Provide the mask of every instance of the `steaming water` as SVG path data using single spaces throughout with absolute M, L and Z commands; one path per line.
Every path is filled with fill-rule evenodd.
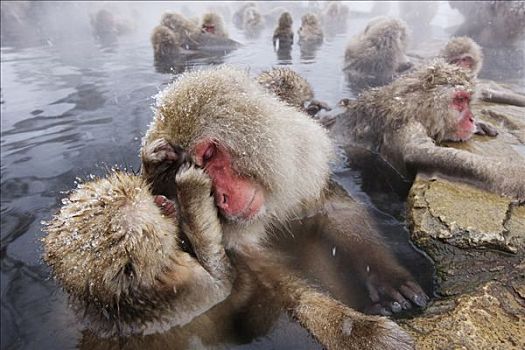
M 127 166 L 132 169 L 139 169 L 138 148 L 152 116 L 152 96 L 174 79 L 173 75 L 155 72 L 148 35 L 159 17 L 160 12 L 147 22 L 150 26 L 131 37 L 121 38 L 114 46 L 102 47 L 89 36 L 83 35 L 77 40 L 48 40 L 47 45 L 22 48 L 2 46 L 1 131 L 1 192 L 1 294 L 1 341 L 3 349 L 75 348 L 80 339 L 82 328 L 68 307 L 66 297 L 49 278 L 49 271 L 41 262 L 41 221 L 48 219 L 59 206 L 62 192 L 74 187 L 76 177 L 87 178 L 90 174 L 101 175 L 112 165 Z M 314 58 L 301 57 L 298 46 L 293 47 L 291 59 L 278 59 L 271 45 L 271 30 L 267 29 L 258 40 L 248 40 L 228 22 L 230 36 L 246 46 L 221 58 L 183 62 L 176 71 L 223 63 L 249 68 L 252 76 L 275 65 L 289 65 L 309 80 L 314 87 L 317 98 L 333 105 L 341 98 L 351 96 L 341 73 L 344 47 L 351 35 L 361 30 L 367 22 L 363 19 L 353 21 L 347 33 L 328 38 Z M 386 200 L 366 194 L 362 185 L 375 176 L 373 167 L 367 170 L 343 169 L 337 177 L 345 187 L 373 210 L 387 212 L 377 216 L 380 223 L 390 234 L 397 253 L 414 258 L 410 264 L 423 267 L 414 271 L 427 291 L 431 283 L 431 269 L 428 263 L 410 247 L 402 221 L 403 202 L 393 193 L 384 193 Z M 281 318 L 269 334 L 248 344 L 230 347 L 246 349 L 318 348 L 304 333 L 285 318 Z M 294 31 L 299 27 L 299 18 L 295 16 Z M 435 35 L 445 37 L 444 33 L 436 29 Z

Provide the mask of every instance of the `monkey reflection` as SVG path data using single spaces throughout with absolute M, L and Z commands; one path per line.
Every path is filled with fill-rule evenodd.
M 370 21 L 364 31 L 359 35 L 353 38 L 346 48 L 345 55 L 345 65 L 343 69 L 350 84 L 353 90 L 360 91 L 367 88 L 379 86 L 387 84 L 393 80 L 396 75 L 412 67 L 412 65 L 405 54 L 408 42 L 408 29 L 403 21 L 393 18 L 380 17 Z

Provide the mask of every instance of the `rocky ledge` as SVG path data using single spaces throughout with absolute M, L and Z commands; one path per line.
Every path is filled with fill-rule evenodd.
M 402 326 L 413 335 L 418 349 L 522 349 L 525 342 L 525 205 L 508 198 L 484 191 L 470 185 L 437 177 L 418 175 L 411 189 L 407 203 L 408 212 L 407 216 L 411 230 L 412 240 L 432 258 L 436 266 L 438 287 L 437 298 L 421 316 L 401 321 Z M 484 155 L 505 157 L 517 161 L 525 162 L 525 108 L 481 103 L 474 106 L 473 111 L 476 116 L 497 126 L 500 133 L 496 138 L 476 137 L 468 143 L 447 145 Z

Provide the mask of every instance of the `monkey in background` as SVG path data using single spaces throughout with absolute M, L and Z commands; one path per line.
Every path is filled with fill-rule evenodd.
M 327 349 L 359 349 L 365 346 L 374 349 L 408 349 L 412 347 L 410 338 L 393 323 L 384 318 L 363 315 L 347 307 L 321 291 L 315 289 L 305 280 L 300 278 L 281 262 L 279 251 L 271 249 L 271 239 L 267 234 L 277 225 L 285 226 L 306 216 L 316 218 L 318 230 L 331 236 L 343 251 L 347 251 L 357 271 L 356 278 L 363 279 L 373 303 L 396 312 L 414 306 L 424 306 L 429 299 L 406 270 L 399 265 L 395 258 L 379 238 L 377 229 L 365 210 L 334 183 L 330 181 L 329 161 L 332 157 L 332 144 L 323 128 L 292 106 L 288 106 L 269 94 L 244 72 L 226 67 L 187 73 L 159 95 L 154 120 L 143 141 L 142 160 L 147 164 L 149 145 L 162 140 L 169 144 L 179 144 L 187 150 L 197 165 L 203 168 L 212 180 L 213 195 L 220 214 L 225 248 L 238 261 L 244 263 L 263 284 L 275 290 L 277 303 Z
M 274 31 L 272 39 L 273 45 L 277 50 L 281 50 L 290 49 L 293 44 L 294 38 L 293 29 L 292 31 L 293 20 L 289 12 L 285 12 L 280 15 L 278 22 L 278 25 Z
M 84 183 L 70 193 L 59 212 L 43 229 L 48 233 L 43 239 L 45 261 L 51 266 L 54 276 L 68 293 L 77 312 L 82 315 L 92 331 L 103 337 L 155 333 L 186 324 L 230 296 L 235 275 L 222 244 L 222 231 L 211 193 L 211 181 L 203 171 L 187 164 L 184 152 L 165 144 L 155 143 L 150 150 L 149 176 L 157 180 L 152 186 L 144 177 L 115 171 L 107 177 Z M 168 198 L 152 191 L 164 188 L 154 185 L 163 180 L 171 184 Z M 157 166 L 156 161 L 162 158 L 164 164 Z
M 484 47 L 499 47 L 516 45 L 522 42 L 525 36 L 525 3 L 522 1 L 449 1 L 449 4 L 452 9 L 457 9 L 464 17 L 464 21 L 456 31 L 454 36 L 468 36 Z
M 299 41 L 299 45 L 313 46 L 322 44 L 324 35 L 318 18 L 314 13 L 308 13 L 303 15 L 301 19 L 301 26 L 298 31 Z
M 221 15 L 212 12 L 204 13 L 202 20 L 201 29 L 204 33 L 205 32 L 219 36 L 225 38 L 229 38 L 224 26 L 224 22 Z
M 378 153 L 399 172 L 404 175 L 413 176 L 415 172 L 438 173 L 474 183 L 488 190 L 520 200 L 525 200 L 525 183 L 521 175 L 525 172 L 525 162 L 511 162 L 501 158 L 496 159 L 473 154 L 469 152 L 440 146 L 445 141 L 465 142 L 479 129 L 470 108 L 470 104 L 474 96 L 475 80 L 471 72 L 438 59 L 428 65 L 400 77 L 389 85 L 369 90 L 361 94 L 356 100 L 348 102 L 346 111 L 337 117 L 337 123 L 332 130 L 334 136 L 341 145 L 348 148 L 358 145 Z
M 457 65 L 470 71 L 476 78 L 483 65 L 483 56 L 481 48 L 475 41 L 468 37 L 453 37 L 448 42 L 438 55 L 451 64 Z M 484 101 L 498 103 L 510 104 L 518 106 L 525 106 L 525 96 L 514 92 L 508 89 L 502 87 L 497 84 L 492 82 L 488 84 L 483 82 L 479 84 L 480 95 L 479 98 Z M 495 128 L 492 132 L 488 132 L 489 135 L 494 136 Z
M 248 38 L 257 38 L 260 34 L 264 27 L 264 18 L 258 8 L 253 6 L 245 8 L 243 15 L 242 29 Z
M 328 111 L 332 110 L 326 103 L 315 100 L 313 90 L 309 82 L 295 71 L 289 68 L 279 67 L 261 73 L 257 78 L 258 83 L 279 97 L 284 102 L 295 107 L 313 117 L 323 109 Z M 318 119 L 324 125 L 325 119 Z
M 399 10 L 399 14 L 402 20 L 404 20 L 410 26 L 412 35 L 415 37 L 415 41 L 418 42 L 427 38 L 431 37 L 432 33 L 430 24 L 438 12 L 439 2 L 425 1 L 398 1 Z
M 242 30 L 244 27 L 244 18 L 245 10 L 250 7 L 257 7 L 257 3 L 256 2 L 248 1 L 250 2 L 246 2 L 242 3 L 241 7 L 239 7 L 237 11 L 235 11 L 232 17 L 233 24 L 234 24 L 237 29 Z
M 323 26 L 326 32 L 330 35 L 334 35 L 338 33 L 344 33 L 347 28 L 347 23 L 349 12 L 349 8 L 345 5 L 338 1 L 329 1 L 324 8 L 321 15 Z
M 412 67 L 412 65 L 405 54 L 408 43 L 408 29 L 405 23 L 399 19 L 383 17 L 379 17 L 370 21 L 364 31 L 356 37 L 354 37 L 348 45 L 345 52 L 345 65 L 343 69 L 353 89 L 360 91 L 367 88 L 385 85 L 392 81 L 398 74 L 403 72 Z

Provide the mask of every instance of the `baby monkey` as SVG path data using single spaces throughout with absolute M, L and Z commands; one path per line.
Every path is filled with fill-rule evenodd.
M 217 212 L 211 193 L 211 181 L 203 171 L 191 164 L 185 150 L 177 146 L 158 141 L 143 150 L 149 153 L 150 164 L 144 164 L 151 183 L 144 177 L 116 171 L 107 177 L 84 183 L 70 193 L 60 210 L 44 228 L 48 235 L 43 239 L 44 259 L 51 267 L 54 276 L 69 294 L 74 308 L 85 317 L 89 328 L 101 336 L 127 336 L 133 334 L 149 334 L 186 324 L 230 295 L 233 278 L 232 268 L 222 246 L 222 232 Z M 166 188 L 159 186 L 161 182 L 177 185 L 163 193 Z

